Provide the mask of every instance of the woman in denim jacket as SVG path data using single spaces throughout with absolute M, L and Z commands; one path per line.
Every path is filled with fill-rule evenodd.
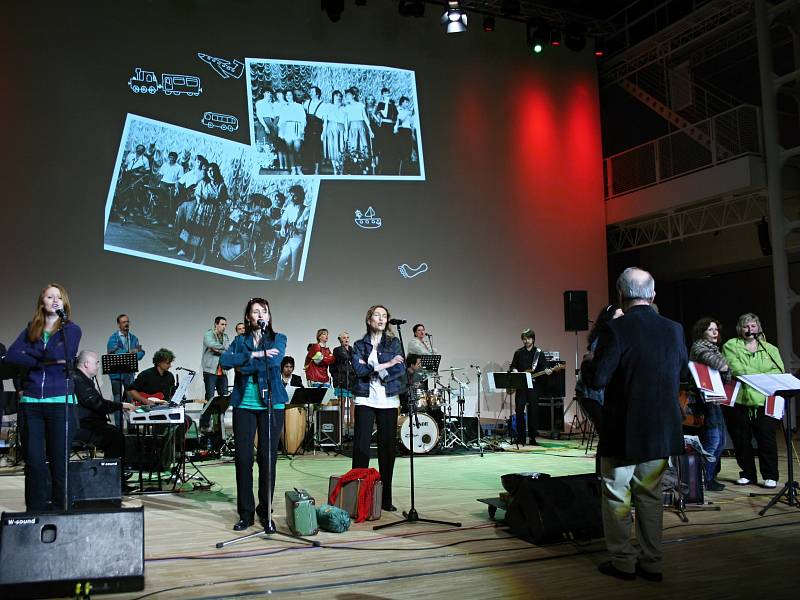
M 28 368 L 23 385 L 23 394 L 20 400 L 20 413 L 25 423 L 24 447 L 25 463 L 25 499 L 27 511 L 65 509 L 66 464 L 75 429 L 75 398 L 72 380 L 66 377 L 65 370 L 72 367 L 81 339 L 81 329 L 68 319 L 70 304 L 66 290 L 60 284 L 49 284 L 40 293 L 33 318 L 9 349 L 6 358 L 7 362 Z
M 278 443 L 284 423 L 284 410 L 288 397 L 280 375 L 280 364 L 285 354 L 287 340 L 286 335 L 274 332 L 269 304 L 264 298 L 251 298 L 244 309 L 244 320 L 248 327 L 246 332 L 236 337 L 229 347 L 219 359 L 223 369 L 235 369 L 234 387 L 230 399 L 230 404 L 233 408 L 233 426 L 235 449 L 235 465 L 239 521 L 232 528 L 238 532 L 254 525 L 254 517 L 257 512 L 261 524 L 265 527 L 270 523 L 271 516 L 268 510 L 274 490 Z M 258 432 L 257 461 L 259 469 L 258 506 L 255 505 L 253 493 L 253 448 L 256 431 Z M 271 397 L 272 405 L 271 431 L 268 435 L 268 403 Z M 261 394 L 265 390 L 269 390 L 269 396 Z M 269 435 L 271 444 L 266 444 Z
M 405 370 L 401 344 L 389 325 L 390 313 L 384 305 L 375 305 L 368 309 L 365 320 L 367 331 L 363 338 L 355 342 L 351 361 L 356 378 L 355 390 L 355 417 L 352 468 L 365 468 L 369 466 L 370 446 L 373 424 L 377 423 L 377 438 L 379 471 L 383 485 L 382 498 L 382 510 L 396 511 L 392 503 L 392 479 L 395 457 L 395 444 L 400 393 L 405 387 Z

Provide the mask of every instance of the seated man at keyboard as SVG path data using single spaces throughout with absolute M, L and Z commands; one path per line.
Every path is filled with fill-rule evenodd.
M 174 353 L 167 349 L 162 348 L 153 354 L 153 367 L 140 372 L 133 383 L 128 388 L 128 394 L 133 403 L 139 405 L 164 404 L 171 398 L 175 388 L 175 379 L 169 369 L 175 357 Z
M 82 350 L 76 360 L 76 367 L 72 374 L 75 392 L 79 405 L 80 428 L 76 433 L 75 439 L 87 443 L 91 443 L 103 451 L 104 457 L 109 458 L 119 458 L 122 454 L 124 439 L 122 431 L 117 427 L 108 422 L 108 415 L 123 410 L 127 412 L 135 408 L 133 404 L 126 402 L 122 403 L 104 399 L 97 384 L 96 377 L 100 363 L 98 356 L 94 351 Z

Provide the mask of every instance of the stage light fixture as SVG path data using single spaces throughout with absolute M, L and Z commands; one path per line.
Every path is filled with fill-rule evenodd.
M 425 4 L 424 0 L 399 0 L 398 5 L 398 11 L 401 16 L 419 18 L 424 17 L 425 8 Z
M 445 26 L 448 34 L 466 32 L 468 19 L 466 13 L 461 9 L 459 1 L 455 0 L 447 2 L 448 9 L 442 14 L 441 21 L 442 25 Z
M 483 20 L 483 30 L 486 32 L 493 32 L 495 28 L 495 18 L 492 16 L 485 16 Z
M 594 43 L 594 55 L 597 57 L 603 57 L 605 54 L 605 44 L 602 39 L 595 38 Z
M 550 27 L 545 23 L 538 19 L 528 19 L 526 26 L 526 34 L 527 44 L 534 54 L 540 54 L 544 48 L 550 41 Z
M 331 22 L 337 22 L 341 19 L 341 15 L 344 9 L 344 0 L 321 0 L 321 10 L 325 11 Z
M 519 0 L 503 0 L 501 4 L 501 14 L 509 16 L 519 16 L 521 9 Z
M 552 46 L 557 47 L 561 46 L 562 42 L 562 31 L 555 29 L 551 29 L 548 36 L 549 40 L 549 45 Z
M 568 24 L 564 30 L 564 42 L 567 48 L 577 52 L 582 51 L 586 45 L 586 38 L 585 29 L 582 25 L 574 24 Z

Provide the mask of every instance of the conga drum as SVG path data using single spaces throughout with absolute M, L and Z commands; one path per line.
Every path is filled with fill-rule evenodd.
M 307 408 L 295 407 L 293 408 L 286 408 L 284 412 L 284 428 L 281 438 L 284 450 L 289 454 L 295 454 L 300 447 L 305 437 L 307 422 Z

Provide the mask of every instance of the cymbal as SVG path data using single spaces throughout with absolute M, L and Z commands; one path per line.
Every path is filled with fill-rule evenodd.
M 440 368 L 440 371 L 445 371 L 452 372 L 456 371 L 465 370 L 465 368 L 463 367 L 451 367 L 453 366 L 445 368 Z

